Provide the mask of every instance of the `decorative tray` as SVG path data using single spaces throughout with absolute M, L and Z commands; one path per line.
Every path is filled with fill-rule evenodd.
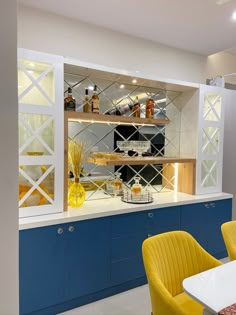
M 121 198 L 122 201 L 124 202 L 136 204 L 144 204 L 153 202 L 153 198 L 151 192 L 147 191 L 144 192 L 140 195 L 136 196 L 132 196 L 131 192 L 129 191 L 125 192 L 124 192 L 122 197 Z

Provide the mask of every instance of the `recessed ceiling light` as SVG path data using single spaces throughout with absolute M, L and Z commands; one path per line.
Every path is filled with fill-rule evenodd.
M 137 83 L 137 81 L 138 80 L 134 79 L 132 81 L 133 84 Z
M 236 21 L 236 11 L 234 11 L 232 15 L 232 19 Z
M 90 90 L 94 90 L 94 87 L 93 86 L 89 86 L 88 89 Z
M 121 83 L 120 88 L 124 88 L 125 86 L 126 85 L 122 84 Z

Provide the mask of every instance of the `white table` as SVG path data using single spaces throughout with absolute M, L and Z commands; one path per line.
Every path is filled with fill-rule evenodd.
M 205 307 L 203 314 L 218 314 L 219 311 L 224 308 L 235 303 L 236 303 L 236 261 L 232 261 L 215 268 L 209 270 L 187 278 L 183 282 L 183 287 L 186 293 Z

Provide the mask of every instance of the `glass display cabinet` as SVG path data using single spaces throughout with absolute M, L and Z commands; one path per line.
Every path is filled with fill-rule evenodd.
M 223 112 L 224 104 L 224 89 L 208 86 L 200 86 L 200 104 L 203 105 L 199 107 L 199 111 L 198 146 L 197 173 L 197 182 L 196 193 L 201 194 L 209 192 L 221 192 L 222 188 L 222 177 L 223 155 L 223 142 L 224 120 L 224 110 Z
M 61 127 L 63 120 L 62 95 L 63 83 L 63 60 L 61 57 L 20 49 L 18 52 L 18 89 L 19 111 L 19 175 L 18 179 L 19 183 L 19 212 L 21 217 L 62 211 L 62 204 L 63 184 L 61 179 L 63 178 L 63 172 L 61 168 L 61 161 L 57 158 L 63 150 L 63 146 L 60 141 L 64 134 Z

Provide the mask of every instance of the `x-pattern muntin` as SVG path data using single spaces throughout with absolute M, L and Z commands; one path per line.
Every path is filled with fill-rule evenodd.
M 219 136 L 219 129 L 217 128 L 215 128 L 215 130 L 210 136 L 209 133 L 205 129 L 207 128 L 203 128 L 203 132 L 205 135 L 208 141 L 206 141 L 206 142 L 202 149 L 202 152 L 205 152 L 207 148 L 211 144 L 215 151 L 215 153 L 218 153 L 218 149 L 219 150 L 217 145 L 213 142 L 215 137 L 215 136 Z
M 28 72 L 24 65 L 19 61 L 18 62 L 18 67 L 21 69 L 31 82 L 31 83 L 19 96 L 19 101 L 35 87 L 39 90 L 40 94 L 41 93 L 51 106 L 55 106 L 55 104 L 43 89 L 39 84 L 39 83 L 46 75 L 52 71 L 54 71 L 54 65 L 48 65 L 48 68 L 41 73 L 37 78 L 38 79 L 34 79 L 32 75 Z
M 19 202 L 19 207 L 26 201 L 28 197 L 32 194 L 34 190 L 38 190 L 52 205 L 54 202 L 54 200 L 39 186 L 48 175 L 53 171 L 54 167 L 52 164 L 51 166 L 47 168 L 47 169 L 40 178 L 35 181 L 26 173 L 23 169 L 19 168 L 19 172 L 32 186 L 21 199 Z
M 221 99 L 221 96 L 217 94 L 215 98 L 212 103 L 211 99 L 210 99 L 208 94 L 205 94 L 205 100 L 209 106 L 208 110 L 204 112 L 203 119 L 207 120 L 207 118 L 210 112 L 212 111 L 214 113 L 216 120 L 220 121 L 220 118 L 216 110 L 215 111 L 215 106 L 219 100 L 220 103 Z
M 202 161 L 202 165 L 204 169 L 205 173 L 206 172 L 204 177 L 201 182 L 202 187 L 204 187 L 206 182 L 210 177 L 211 179 L 213 184 L 210 186 L 216 186 L 217 184 L 217 178 L 214 177 L 212 173 L 216 170 L 217 172 L 217 161 L 207 160 L 206 161 Z M 206 165 L 207 161 L 208 163 L 209 161 L 213 163 L 212 164 L 210 168 Z M 202 173 L 203 175 L 203 172 Z
M 25 119 L 25 117 L 21 115 L 19 115 L 19 119 L 22 123 L 24 127 L 31 135 L 32 136 L 29 136 L 25 142 L 19 149 L 19 153 L 21 154 L 33 141 L 37 139 L 47 151 L 51 154 L 55 153 L 54 152 L 42 138 L 40 135 L 49 125 L 54 119 L 54 116 L 49 116 L 47 120 L 36 130 L 34 130 L 27 119 Z

